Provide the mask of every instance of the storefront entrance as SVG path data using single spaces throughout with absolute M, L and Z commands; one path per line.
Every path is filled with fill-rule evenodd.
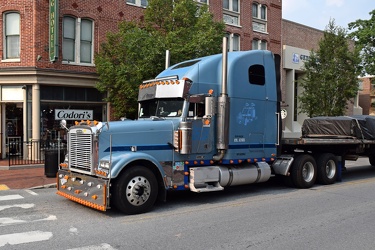
M 2 109 L 2 115 L 1 120 L 4 121 L 2 125 L 3 127 L 1 137 L 2 135 L 1 141 L 5 141 L 5 146 L 5 152 L 0 152 L 3 157 L 18 156 L 22 155 L 23 151 L 22 145 L 23 137 L 23 103 L 1 103 Z M 2 151 L 4 150 L 1 146 Z

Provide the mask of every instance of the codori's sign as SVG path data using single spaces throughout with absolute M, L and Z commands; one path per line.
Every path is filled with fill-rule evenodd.
M 69 110 L 61 109 L 55 109 L 55 120 L 92 120 L 93 118 L 93 110 L 75 110 L 67 109 Z

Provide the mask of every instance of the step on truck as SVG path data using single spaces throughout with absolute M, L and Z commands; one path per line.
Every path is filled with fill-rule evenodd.
M 67 152 L 64 162 L 60 164 L 57 176 L 57 194 L 89 207 L 103 211 L 113 207 L 127 214 L 133 214 L 147 212 L 152 208 L 157 199 L 165 200 L 169 191 L 189 190 L 195 192 L 204 192 L 219 191 L 231 186 L 265 182 L 275 175 L 283 178 L 290 184 L 298 188 L 310 188 L 317 182 L 324 184 L 332 184 L 340 179 L 341 171 L 346 159 L 352 159 L 359 156 L 369 156 L 371 164 L 375 164 L 375 140 L 352 137 L 316 136 L 294 139 L 282 139 L 280 72 L 280 57 L 268 51 L 260 50 L 231 52 L 224 49 L 222 54 L 214 55 L 190 60 L 168 67 L 154 79 L 145 81 L 140 85 L 138 98 L 139 112 L 138 119 L 106 122 L 82 121 L 68 129 Z M 223 49 L 228 42 L 223 38 Z

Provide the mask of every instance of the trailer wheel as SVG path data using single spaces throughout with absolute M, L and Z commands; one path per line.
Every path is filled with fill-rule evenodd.
M 375 166 L 375 155 L 370 155 L 369 158 L 369 163 L 372 165 L 370 166 Z
M 309 188 L 313 186 L 316 180 L 317 176 L 317 168 L 316 163 L 314 159 L 311 155 L 306 154 L 302 154 L 298 156 L 297 156 L 293 163 L 291 171 L 291 175 L 293 183 L 297 188 Z
M 112 200 L 115 207 L 119 210 L 126 214 L 134 214 L 143 213 L 149 211 L 153 206 L 157 198 L 158 191 L 158 187 L 156 178 L 153 172 L 149 169 L 143 166 L 135 166 L 125 171 L 125 172 L 120 175 L 118 180 L 114 182 Z
M 329 185 L 335 183 L 337 175 L 337 165 L 338 165 L 336 157 L 333 154 L 329 153 L 325 153 L 318 156 L 316 161 L 317 163 L 318 174 L 317 177 L 318 182 L 324 185 Z

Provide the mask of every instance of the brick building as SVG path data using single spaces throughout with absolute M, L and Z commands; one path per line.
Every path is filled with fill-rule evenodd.
M 36 141 L 48 139 L 52 141 L 58 137 L 65 137 L 59 127 L 59 120 L 66 118 L 70 124 L 78 118 L 105 120 L 109 119 L 109 105 L 102 101 L 104 96 L 95 89 L 97 78 L 93 56 L 98 52 L 107 32 L 117 30 L 118 22 L 125 20 L 141 19 L 147 4 L 146 0 L 33 0 L 1 0 L 0 5 L 0 96 L 0 129 L 1 141 L 0 154 L 2 158 L 6 157 L 8 140 Z M 216 20 L 224 20 L 231 50 L 269 49 L 275 53 L 281 54 L 281 0 L 259 0 L 255 1 L 239 0 L 196 0 L 197 4 L 208 4 Z

